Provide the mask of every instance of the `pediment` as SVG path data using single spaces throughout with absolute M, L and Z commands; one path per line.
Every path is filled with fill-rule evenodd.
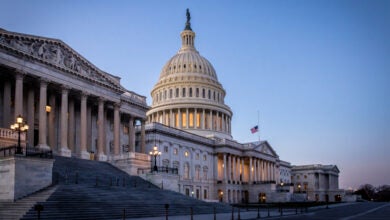
M 75 75 L 81 78 L 86 79 L 115 90 L 124 91 L 123 87 L 120 85 L 119 78 L 105 72 L 99 69 L 66 44 L 60 40 L 29 35 L 11 32 L 9 32 L 3 29 L 0 29 L 0 46 L 17 55 L 31 58 L 59 69 Z
M 263 141 L 259 143 L 260 144 L 256 146 L 255 149 L 260 152 L 266 154 L 271 155 L 275 157 L 279 157 L 278 156 L 274 150 L 267 141 Z

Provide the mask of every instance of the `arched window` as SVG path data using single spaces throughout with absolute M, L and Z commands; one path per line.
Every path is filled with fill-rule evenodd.
M 176 99 L 179 95 L 179 88 L 176 88 L 175 98 L 176 96 Z
M 185 97 L 186 95 L 186 88 L 183 88 L 182 91 L 182 97 Z
M 202 98 L 205 98 L 205 89 L 203 87 L 202 92 Z
M 196 88 L 196 97 L 199 97 L 199 88 Z
M 171 88 L 169 91 L 169 97 L 171 100 L 173 92 Z
M 189 97 L 192 97 L 192 88 L 189 88 Z
M 211 92 L 212 91 L 208 90 L 208 99 L 211 99 Z

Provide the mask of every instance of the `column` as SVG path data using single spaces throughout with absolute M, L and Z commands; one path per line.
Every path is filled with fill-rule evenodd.
M 23 80 L 24 74 L 20 73 L 21 72 L 16 72 L 15 92 L 15 103 L 14 118 L 13 118 L 16 122 L 16 119 L 20 114 L 23 118 Z
M 254 158 L 254 159 L 253 163 L 254 161 L 253 167 L 254 165 L 254 176 L 253 181 L 258 181 L 257 177 L 258 179 L 257 172 L 257 158 Z
M 169 116 L 169 125 L 170 127 L 174 127 L 174 122 L 173 124 L 174 121 L 173 116 L 174 118 L 172 109 L 170 109 Z
M 212 130 L 213 130 L 213 123 L 212 110 L 210 110 L 210 113 L 209 120 L 210 118 L 209 123 L 209 129 Z
M 226 165 L 227 160 L 225 152 L 223 155 L 223 182 L 226 183 L 227 181 L 226 176 L 227 178 L 227 173 L 226 168 L 227 170 L 227 163 Z
M 75 144 L 75 116 L 74 105 L 74 101 L 75 100 L 71 99 L 69 100 L 68 101 L 68 110 L 69 114 L 68 123 L 68 147 L 71 151 L 72 152 L 76 153 Z M 69 99 L 69 97 L 67 98 Z
M 186 128 L 189 128 L 189 110 L 187 107 L 186 112 Z
M 218 164 L 219 160 L 218 158 L 218 154 L 214 154 L 213 157 L 213 167 L 214 165 L 213 174 L 214 180 L 218 180 L 219 176 L 218 169 Z
M 241 163 L 241 181 L 245 182 L 244 177 L 245 171 L 244 167 L 245 163 L 243 162 L 245 162 L 244 158 L 242 158 Z
M 240 157 L 237 157 L 237 179 L 236 177 L 237 181 L 241 181 L 241 178 L 240 178 L 242 174 L 241 163 Z
M 56 127 L 55 123 L 56 113 L 56 98 L 52 91 L 49 95 L 48 105 L 51 107 L 50 112 L 48 112 L 48 133 L 48 144 L 52 150 L 56 150 L 54 151 L 61 150 L 57 148 Z
M 114 154 L 115 156 L 119 155 L 120 149 L 120 114 L 119 110 L 120 106 L 120 103 L 115 103 L 114 106 Z
M 61 118 L 60 125 L 60 129 L 61 138 L 59 154 L 66 157 L 71 157 L 71 152 L 68 147 L 68 98 L 69 88 L 65 87 L 62 88 L 61 103 L 61 111 L 60 120 Z
M 46 134 L 47 128 L 47 117 L 46 113 L 47 95 L 47 83 L 45 80 L 41 80 L 40 85 L 40 90 L 39 109 L 39 135 L 38 148 L 46 150 L 50 150 L 50 148 L 47 144 L 47 132 Z
M 86 140 L 87 146 L 87 152 L 91 152 L 95 150 L 92 147 L 92 110 L 91 106 L 87 105 L 87 142 Z
M 166 119 L 166 113 L 164 109 L 163 112 L 163 117 L 162 115 L 163 119 L 163 123 L 165 126 L 169 126 L 169 124 L 167 123 L 169 123 Z
M 34 144 L 34 120 L 35 114 L 34 109 L 34 90 L 33 88 L 29 88 L 28 92 L 27 103 L 27 123 L 29 127 L 29 128 L 27 131 L 28 144 L 31 146 L 35 145 Z
M 99 99 L 98 108 L 98 148 L 98 160 L 102 161 L 106 161 L 107 160 L 107 156 L 104 153 L 104 130 L 105 132 L 104 125 L 104 101 L 103 99 Z
M 201 129 L 203 129 L 204 131 L 205 127 L 205 109 L 202 109 L 201 122 Z
M 253 183 L 252 176 L 253 172 L 252 171 L 252 157 L 249 157 L 249 184 L 252 184 Z
M 89 159 L 90 155 L 87 150 L 87 98 L 88 98 L 86 93 L 83 92 L 81 95 L 80 112 L 80 150 L 79 154 L 80 158 L 85 159 Z
M 3 109 L 3 127 L 9 128 L 11 124 L 15 123 L 16 118 L 12 120 L 11 113 L 11 107 L 10 107 L 12 102 L 11 99 L 11 84 L 9 81 L 5 81 L 4 84 L 4 88 Z
M 129 146 L 129 152 L 135 152 L 135 134 L 134 123 L 134 119 L 130 114 L 129 125 L 128 123 L 129 129 L 128 136 L 129 144 L 128 142 Z
M 178 112 L 179 124 L 178 128 L 180 128 L 181 130 L 182 126 L 182 117 L 181 112 L 179 107 Z
M 145 141 L 145 121 L 143 118 L 141 121 L 141 153 L 146 153 L 145 144 L 146 144 Z
M 237 181 L 237 169 L 236 158 L 237 157 L 233 156 L 233 181 Z

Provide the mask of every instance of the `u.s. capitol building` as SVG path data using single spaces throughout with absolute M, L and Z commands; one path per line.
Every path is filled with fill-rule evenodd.
M 29 127 L 26 137 L 22 139 L 23 144 L 40 149 L 51 149 L 57 155 L 107 161 L 132 175 L 138 175 L 164 189 L 173 190 L 198 199 L 234 203 L 244 202 L 287 201 L 293 199 L 293 194 L 298 188 L 291 183 L 291 163 L 281 160 L 268 141 L 260 141 L 249 143 L 240 143 L 234 140 L 231 133 L 231 123 L 233 112 L 225 102 L 226 92 L 218 79 L 216 71 L 210 62 L 197 51 L 195 45 L 195 33 L 191 28 L 189 11 L 184 29 L 180 34 L 182 44 L 180 49 L 163 67 L 158 80 L 151 92 L 152 106 L 147 106 L 145 97 L 130 91 L 120 84 L 120 78 L 101 70 L 60 40 L 11 32 L 0 29 L 0 101 L 2 105 L 0 113 L 0 147 L 4 147 L 15 141 L 15 135 L 8 129 L 18 115 L 22 115 Z M 328 195 L 329 189 L 338 189 L 338 170 L 336 166 L 328 175 L 332 175 L 330 184 L 315 184 L 319 186 L 327 186 L 327 189 L 317 189 L 330 200 L 334 200 L 336 195 Z M 312 195 L 317 200 L 325 200 L 324 196 Z

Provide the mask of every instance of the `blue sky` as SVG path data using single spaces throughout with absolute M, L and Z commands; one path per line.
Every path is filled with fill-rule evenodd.
M 225 101 L 233 110 L 232 133 L 234 138 L 240 142 L 256 141 L 259 137 L 269 141 L 281 158 L 294 164 L 336 164 L 340 170 L 340 188 L 357 187 L 367 182 L 375 185 L 390 184 L 390 98 L 390 1 L 366 0 L 337 0 L 213 1 L 134 1 L 83 1 L 1 0 L 0 17 L 0 29 L 60 39 L 101 69 L 122 78 L 121 83 L 128 89 L 145 96 L 151 104 L 150 91 L 158 79 L 162 66 L 180 49 L 181 41 L 179 35 L 184 28 L 186 8 L 190 8 L 192 28 L 196 33 L 195 45 L 199 52 L 212 63 L 227 94 Z M 260 132 L 254 135 L 248 130 L 259 122 Z

